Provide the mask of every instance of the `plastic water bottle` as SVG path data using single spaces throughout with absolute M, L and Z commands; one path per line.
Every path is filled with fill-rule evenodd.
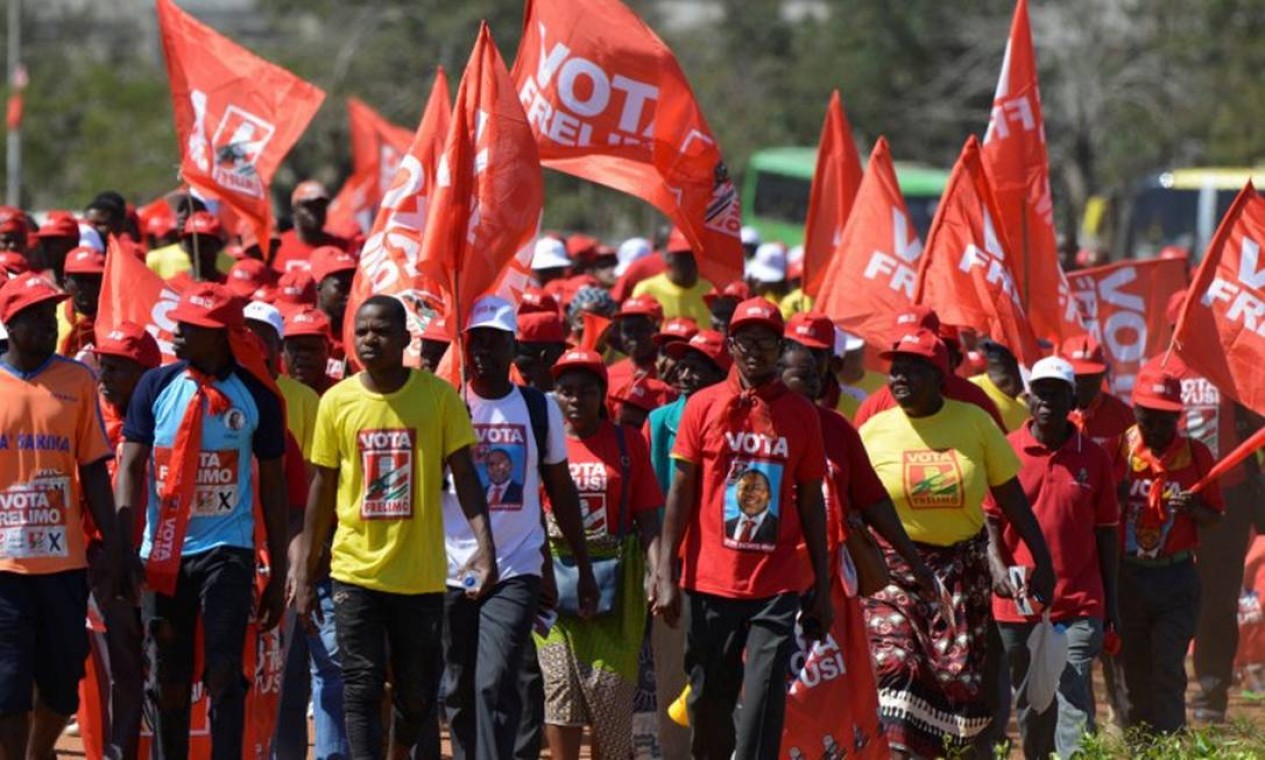
M 474 571 L 470 570 L 466 570 L 459 578 L 462 587 L 468 591 L 473 591 L 478 586 L 478 577 Z

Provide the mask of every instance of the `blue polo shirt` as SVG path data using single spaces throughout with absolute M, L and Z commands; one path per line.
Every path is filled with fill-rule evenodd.
M 285 453 L 285 424 L 280 402 L 270 391 L 246 371 L 235 367 L 224 379 L 216 379 L 213 385 L 230 399 L 230 408 L 222 414 L 211 416 L 204 413 L 195 494 L 181 556 L 194 556 L 221 546 L 254 549 L 255 461 L 280 458 Z M 159 520 L 158 483 L 166 476 L 177 431 L 198 387 L 184 361 L 150 370 L 140 379 L 128 409 L 123 431 L 124 440 L 153 447 L 149 464 L 147 517 L 141 557 L 147 560 L 153 543 L 153 531 Z

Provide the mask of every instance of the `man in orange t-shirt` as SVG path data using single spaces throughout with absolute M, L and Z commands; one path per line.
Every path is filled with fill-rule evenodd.
M 88 644 L 84 622 L 87 611 L 88 580 L 80 497 L 85 498 L 101 531 L 108 559 L 92 578 L 102 599 L 116 597 L 115 570 L 122 566 L 123 554 L 118 543 L 107 463 L 111 453 L 102 428 L 93 376 L 85 365 L 55 355 L 57 337 L 56 306 L 68 296 L 36 273 L 27 273 L 0 286 L 0 318 L 10 338 L 0 362 L 0 476 L 0 758 L 48 757 L 68 718 L 78 710 L 78 683 L 83 676 Z M 32 720 L 31 715 L 36 691 L 40 700 Z

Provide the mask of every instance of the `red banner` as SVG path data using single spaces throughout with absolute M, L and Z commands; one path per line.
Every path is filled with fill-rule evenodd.
M 805 228 L 803 274 L 804 290 L 812 297 L 817 298 L 829 260 L 835 254 L 846 223 L 856 201 L 863 175 L 861 163 L 839 93 L 836 89 L 832 94 L 820 136 L 815 171 L 811 189 Z
M 1182 258 L 1124 261 L 1094 268 L 1075 271 L 1069 277 L 1075 299 L 1087 329 L 1103 346 L 1110 368 L 1112 392 L 1128 400 L 1137 372 L 1148 359 L 1165 351 L 1170 341 L 1173 330 L 1165 311 L 1170 297 L 1187 286 L 1186 261 Z
M 413 132 L 390 123 L 368 105 L 356 98 L 349 98 L 347 104 L 350 127 L 353 174 L 348 178 L 331 203 L 328 211 L 327 226 L 341 234 L 355 235 L 369 232 L 382 197 L 386 192 L 413 140 Z M 447 101 L 446 83 L 442 93 Z
M 682 229 L 694 249 L 703 276 L 719 287 L 742 276 L 743 257 L 739 236 L 741 224 L 739 200 L 718 145 L 670 48 L 634 13 L 617 0 L 527 0 L 523 36 L 512 74 L 537 141 L 542 165 L 639 197 L 659 209 Z
M 442 301 L 441 293 L 428 289 L 419 281 L 418 262 L 436 180 L 436 172 L 452 117 L 452 110 L 446 76 L 441 67 L 437 73 L 419 125 L 406 154 L 401 160 L 390 185 L 384 193 L 370 234 L 363 248 L 348 300 L 343 339 L 351 361 L 353 350 L 354 314 L 363 301 L 375 294 L 392 294 L 404 303 L 409 313 L 411 342 L 404 359 L 409 366 L 420 366 L 420 335 Z M 363 175 L 365 183 L 372 184 L 377 178 L 372 175 Z
M 171 342 L 175 324 L 168 316 L 168 312 L 177 305 L 180 296 L 172 289 L 122 242 L 111 235 L 107 248 L 106 262 L 99 302 L 99 312 L 95 323 L 97 331 L 108 331 L 124 320 L 143 326 L 155 337 L 165 362 L 175 360 Z
M 184 181 L 214 193 L 252 222 L 259 240 L 267 240 L 271 222 L 269 183 L 284 157 L 302 133 L 326 96 L 320 89 L 285 70 L 258 57 L 181 11 L 171 0 L 157 0 L 159 24 L 167 65 Z
M 893 317 L 913 303 L 923 247 L 913 226 L 896 177 L 887 141 L 881 136 L 873 148 L 851 212 L 823 272 L 815 309 L 827 315 L 841 327 L 866 339 L 871 345 L 885 347 L 891 342 Z
M 1018 291 L 1013 261 L 995 221 L 998 215 L 991 188 L 984 172 L 977 138 L 970 136 L 950 177 L 929 233 L 926 253 L 923 258 L 915 301 L 933 307 L 945 324 L 971 328 L 1006 346 L 1025 364 L 1030 365 L 1042 357 Z
M 1260 370 L 1265 364 L 1265 273 L 1260 254 L 1261 243 L 1265 240 L 1265 203 L 1249 181 L 1223 217 L 1196 274 L 1176 329 L 1174 339 L 1175 348 L 1188 365 L 1206 378 L 1221 391 L 1258 414 L 1265 414 L 1265 374 Z
M 1067 332 L 1069 337 L 1080 330 L 1074 322 L 1068 326 L 1064 319 L 1067 312 L 1059 308 L 1059 266 L 1042 110 L 1036 60 L 1030 27 L 1027 0 L 1017 0 L 990 118 L 981 153 L 983 163 L 989 174 L 999 215 L 997 221 L 1003 229 L 1013 255 L 1012 266 L 1022 303 L 1028 311 L 1037 334 L 1056 342 Z

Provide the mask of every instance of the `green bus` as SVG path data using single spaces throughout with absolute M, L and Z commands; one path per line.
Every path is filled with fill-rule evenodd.
M 757 228 L 763 240 L 779 240 L 790 246 L 802 244 L 817 151 L 816 147 L 780 147 L 760 150 L 752 154 L 745 170 L 742 187 L 742 209 L 743 223 Z M 949 177 L 949 171 L 915 163 L 895 162 L 895 169 L 914 227 L 921 238 L 925 238 L 940 198 Z

